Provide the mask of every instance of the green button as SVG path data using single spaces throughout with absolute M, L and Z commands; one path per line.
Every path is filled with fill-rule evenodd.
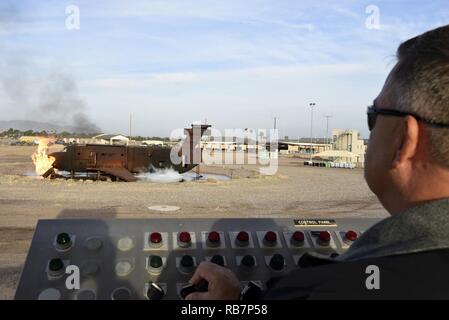
M 49 270 L 52 271 L 57 271 L 61 270 L 64 266 L 64 264 L 62 260 L 58 258 L 55 258 L 51 260 L 49 264 Z
M 162 266 L 163 262 L 161 257 L 159 256 L 151 256 L 150 259 L 150 266 L 153 268 L 160 268 Z
M 66 245 L 70 244 L 71 240 L 69 235 L 66 233 L 61 233 L 57 235 L 57 240 L 56 240 L 58 245 Z
M 188 255 L 184 255 L 181 259 L 180 263 L 182 267 L 189 268 L 193 267 L 194 265 L 194 260 L 192 256 Z
M 279 254 L 274 254 L 271 259 L 270 263 L 270 267 L 275 270 L 278 271 L 282 270 L 284 267 L 285 260 L 283 256 Z
M 211 262 L 216 264 L 220 266 L 224 266 L 224 260 L 223 256 L 219 255 L 215 255 L 211 258 Z
M 253 267 L 255 264 L 255 260 L 253 256 L 249 255 L 245 255 L 242 259 L 240 263 L 246 267 Z

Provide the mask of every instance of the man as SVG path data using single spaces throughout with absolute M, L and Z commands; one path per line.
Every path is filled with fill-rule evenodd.
M 401 44 L 397 52 L 398 62 L 390 73 L 380 94 L 374 101 L 374 105 L 368 108 L 368 122 L 371 133 L 366 157 L 365 176 L 367 183 L 391 216 L 366 231 L 348 251 L 334 260 L 326 259 L 315 261 L 312 267 L 302 268 L 272 282 L 263 297 L 267 299 L 283 299 L 420 298 L 449 298 L 449 186 L 449 25 L 422 34 Z M 189 295 L 186 299 L 239 299 L 241 291 L 238 279 L 230 270 L 208 263 L 201 263 L 191 280 L 193 284 L 206 280 L 209 284 L 207 292 L 196 292 Z M 379 283 L 371 287 L 366 284 L 368 266 L 378 267 Z

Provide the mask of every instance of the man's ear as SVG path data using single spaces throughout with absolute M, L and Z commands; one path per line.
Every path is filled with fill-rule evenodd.
M 402 126 L 403 126 L 401 142 L 392 163 L 393 168 L 396 168 L 404 164 L 414 158 L 417 152 L 418 148 L 418 144 L 420 136 L 419 133 L 419 124 L 417 120 L 412 116 L 407 116 L 403 118 Z

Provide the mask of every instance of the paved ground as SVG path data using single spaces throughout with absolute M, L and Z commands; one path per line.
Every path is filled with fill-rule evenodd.
M 322 217 L 386 217 L 386 213 L 364 182 L 363 171 L 359 169 L 353 170 L 304 167 L 299 159 L 289 158 L 281 158 L 278 172 L 275 176 L 257 176 L 258 166 L 225 166 L 203 167 L 201 171 L 208 172 L 224 173 L 235 177 L 229 181 L 208 181 L 160 184 L 144 182 L 126 183 L 54 180 L 42 180 L 30 175 L 34 170 L 29 156 L 34 152 L 34 147 L 20 147 L 0 146 L 0 299 L 12 299 L 22 264 L 26 255 L 37 219 L 46 218 L 69 217 L 100 218 L 203 217 Z M 150 211 L 149 206 L 168 205 L 181 207 L 178 211 L 168 212 Z

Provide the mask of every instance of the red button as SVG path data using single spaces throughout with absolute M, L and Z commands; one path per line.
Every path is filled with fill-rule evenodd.
M 275 242 L 277 241 L 277 237 L 276 233 L 272 231 L 268 231 L 265 235 L 265 240 L 269 242 Z
M 188 243 L 191 242 L 191 237 L 189 232 L 180 232 L 179 235 L 179 241 L 184 243 Z
M 355 231 L 350 230 L 346 232 L 345 237 L 347 240 L 351 241 L 355 241 L 357 239 L 358 235 Z
M 243 242 L 248 242 L 249 240 L 249 235 L 248 233 L 244 231 L 240 231 L 237 236 L 237 240 Z
M 210 232 L 209 232 L 208 236 L 208 240 L 211 242 L 216 243 L 220 241 L 220 234 L 218 232 L 214 231 Z
M 303 242 L 305 238 L 304 233 L 301 231 L 295 231 L 292 236 L 292 239 L 295 241 L 299 242 Z
M 319 240 L 323 242 L 329 242 L 331 238 L 331 236 L 329 232 L 327 231 L 321 231 L 319 234 Z
M 161 243 L 162 239 L 162 235 L 158 232 L 154 232 L 152 233 L 151 233 L 149 238 L 150 242 L 156 244 Z

